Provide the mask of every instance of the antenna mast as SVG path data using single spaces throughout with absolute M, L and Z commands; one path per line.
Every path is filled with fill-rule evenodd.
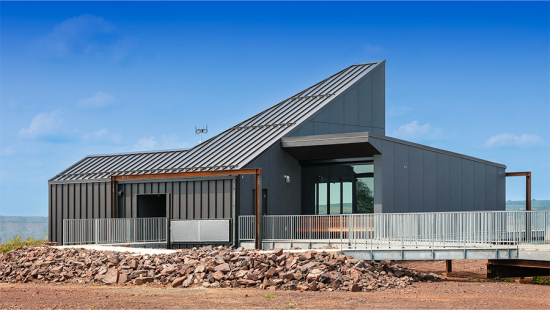
M 206 127 L 202 128 L 197 128 L 197 126 L 195 126 L 195 135 L 200 135 L 200 139 L 199 143 L 202 143 L 202 134 L 207 134 L 208 132 L 208 128 L 206 124 Z

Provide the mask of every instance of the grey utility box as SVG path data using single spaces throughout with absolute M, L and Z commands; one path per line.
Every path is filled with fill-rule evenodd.
M 181 242 L 187 243 L 190 242 L 230 242 L 230 219 L 213 219 L 211 220 L 171 220 L 171 241 L 176 243 Z

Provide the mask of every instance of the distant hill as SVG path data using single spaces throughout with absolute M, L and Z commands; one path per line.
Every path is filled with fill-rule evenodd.
M 531 210 L 535 211 L 539 211 L 546 210 L 550 211 L 550 200 L 532 200 L 531 203 Z M 506 201 L 506 210 L 513 211 L 521 210 L 525 210 L 526 206 L 526 204 L 525 200 L 521 200 L 523 201 Z
M 48 217 L 34 217 L 12 216 L 0 216 L 0 243 L 4 243 L 8 241 L 10 237 L 12 238 L 19 234 L 23 239 L 28 237 L 39 238 L 45 238 L 45 233 L 47 232 L 48 224 Z

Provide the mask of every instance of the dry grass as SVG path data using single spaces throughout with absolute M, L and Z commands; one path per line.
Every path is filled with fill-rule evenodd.
M 6 253 L 12 250 L 25 246 L 40 246 L 43 242 L 47 242 L 47 236 L 43 239 L 35 239 L 31 237 L 25 238 L 27 239 L 22 240 L 21 236 L 17 235 L 14 239 L 10 238 L 7 243 L 1 244 L 0 245 L 0 252 L 2 253 Z

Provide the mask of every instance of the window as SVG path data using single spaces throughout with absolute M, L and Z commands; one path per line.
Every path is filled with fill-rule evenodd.
M 374 164 L 371 162 L 363 163 L 322 165 L 303 166 L 303 214 L 317 214 L 321 215 L 332 214 L 374 213 Z

